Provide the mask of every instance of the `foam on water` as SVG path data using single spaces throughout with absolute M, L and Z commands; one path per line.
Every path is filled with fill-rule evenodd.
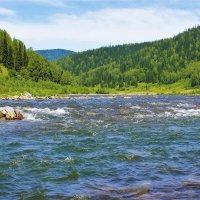
M 121 115 L 121 118 L 125 119 L 138 120 L 160 118 L 169 118 L 192 117 L 200 117 L 200 109 L 197 105 L 189 103 L 179 103 L 171 105 L 168 103 L 160 103 L 156 104 L 153 102 L 151 103 L 152 107 L 149 102 L 146 102 L 142 104 L 133 104 L 129 103 L 125 104 L 125 107 L 121 108 L 116 112 L 117 110 L 111 107 L 106 109 L 100 107 L 99 109 L 95 107 L 88 110 L 81 108 L 76 109 L 68 107 L 47 108 L 27 107 L 17 107 L 17 109 L 21 110 L 22 114 L 25 116 L 26 120 L 34 121 L 38 121 L 52 118 L 51 116 L 65 119 L 67 116 L 68 122 L 74 122 L 77 120 L 86 121 L 86 119 L 90 118 L 90 122 L 93 122 L 93 124 L 103 124 L 107 120 L 111 118 L 116 119 Z M 0 110 L 4 108 L 5 107 L 0 107 Z M 74 112 L 78 114 L 76 116 Z
M 200 109 L 188 109 L 184 108 L 186 109 L 182 108 L 183 109 L 175 107 L 170 107 L 171 112 L 172 110 L 172 115 L 176 116 L 177 117 L 191 117 L 191 116 L 195 117 L 200 116 Z
M 159 118 L 171 118 L 190 117 L 199 117 L 200 115 L 200 109 L 197 105 L 186 103 L 179 103 L 176 105 L 171 105 L 168 103 L 152 103 L 150 104 L 155 106 L 153 107 L 149 107 L 148 104 L 150 103 L 146 103 L 144 104 L 139 106 L 139 105 L 130 106 L 129 109 L 130 107 L 129 111 L 127 108 L 126 112 L 123 112 L 123 114 L 131 115 L 133 118 L 138 119 L 145 119 L 150 118 L 148 119 Z
M 63 108 L 59 108 L 52 110 L 54 109 L 44 108 L 24 108 L 25 111 L 28 111 L 32 113 L 39 113 L 53 115 L 57 115 L 55 116 L 59 115 L 63 115 L 67 113 L 67 111 Z
M 69 162 L 69 163 L 74 161 L 74 160 L 71 156 L 67 156 L 64 160 L 65 162 Z
M 53 116 L 58 117 L 62 117 L 66 114 L 70 114 L 69 113 L 66 109 L 67 108 L 59 108 L 59 107 L 55 109 L 45 108 L 38 108 L 32 107 L 34 108 L 28 107 L 17 107 L 17 109 L 21 111 L 25 118 L 25 120 L 32 121 L 40 121 L 44 119 L 44 115 L 46 120 L 47 119 L 49 118 L 47 117 Z
M 5 106 L 7 107 L 0 107 L 0 111 L 3 111 L 5 109 L 10 109 L 12 107 L 9 106 Z
M 36 118 L 36 116 L 34 114 L 28 113 L 23 114 L 25 113 L 21 113 L 24 115 L 25 119 L 26 120 L 35 121 L 39 121 L 42 119 Z
M 129 107 L 132 109 L 140 109 L 142 108 L 138 105 L 134 105 L 134 106 Z
M 177 107 L 190 108 L 196 108 L 196 105 L 187 103 L 179 103 L 178 102 Z

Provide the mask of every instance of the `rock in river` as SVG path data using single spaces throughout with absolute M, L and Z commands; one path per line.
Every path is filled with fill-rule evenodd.
M 0 108 L 0 120 L 20 120 L 24 119 L 24 117 L 19 110 L 17 110 L 11 107 L 2 107 L 4 108 Z

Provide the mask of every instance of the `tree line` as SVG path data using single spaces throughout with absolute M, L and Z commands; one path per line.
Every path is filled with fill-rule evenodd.
M 23 42 L 17 39 L 12 39 L 8 33 L 4 30 L 0 30 L 0 65 L 5 66 L 8 71 L 9 76 L 18 79 L 22 78 L 27 80 L 31 80 L 36 82 L 43 81 L 50 81 L 57 84 L 88 87 L 113 88 L 125 88 L 131 86 L 136 86 L 140 83 L 143 83 L 171 84 L 181 80 L 190 80 L 192 86 L 196 86 L 200 85 L 200 26 L 197 26 L 182 33 L 172 38 L 151 42 L 104 47 L 79 53 L 66 57 L 55 62 L 50 62 L 35 52 L 31 48 L 27 49 Z
M 72 80 L 73 80 L 72 76 L 70 73 L 63 70 L 57 65 L 55 63 L 51 63 L 31 49 L 27 49 L 23 42 L 17 39 L 12 39 L 10 35 L 4 30 L 0 30 L 0 64 L 1 64 L 7 68 L 11 77 L 15 77 L 18 78 L 22 77 L 26 79 L 30 79 L 34 81 L 38 82 L 39 80 L 50 81 L 60 84 L 72 84 Z
M 200 62 L 200 26 L 197 26 L 182 33 L 172 38 L 160 40 L 159 41 L 136 44 L 130 44 L 106 47 L 92 50 L 80 53 L 61 59 L 56 62 L 63 69 L 69 71 L 74 75 L 78 77 L 81 85 L 91 86 L 100 85 L 103 87 L 127 87 L 132 85 L 137 86 L 138 83 L 142 82 L 164 84 L 171 84 L 183 79 L 191 79 L 191 86 L 199 85 L 200 76 L 196 72 L 196 67 L 200 65 L 199 60 Z M 197 66 L 192 68 L 191 65 Z
M 20 71 L 23 67 L 27 66 L 28 62 L 27 51 L 25 45 L 21 41 L 14 38 L 13 41 L 11 38 L 9 34 L 4 30 L 0 30 L 0 63 L 1 63 L 6 67 L 9 69 L 13 69 L 17 71 Z

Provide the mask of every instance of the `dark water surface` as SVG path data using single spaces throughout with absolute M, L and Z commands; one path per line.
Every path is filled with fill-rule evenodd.
M 0 199 L 12 200 L 19 199 L 144 199 L 200 199 L 200 97 L 178 96 L 161 96 L 157 97 L 145 96 L 135 96 L 130 98 L 119 97 L 115 99 L 101 98 L 58 100 L 0 101 L 0 107 L 9 106 L 21 109 L 28 120 L 22 121 L 0 121 Z

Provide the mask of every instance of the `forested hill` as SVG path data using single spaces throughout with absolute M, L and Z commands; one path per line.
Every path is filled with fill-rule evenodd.
M 75 52 L 69 50 L 61 49 L 53 49 L 49 50 L 37 50 L 36 52 L 45 58 L 49 61 L 54 61 L 65 57 L 71 55 L 75 54 Z
M 2 73 L 8 77 L 5 81 L 9 78 L 15 77 L 19 80 L 24 79 L 33 81 L 37 82 L 41 80 L 44 81 L 49 81 L 54 82 L 60 84 L 68 84 L 71 76 L 68 72 L 64 72 L 61 68 L 54 63 L 49 62 L 41 56 L 33 51 L 32 49 L 27 49 L 23 42 L 17 39 L 12 39 L 8 33 L 4 30 L 0 30 L 0 74 L 2 80 Z M 1 93 L 1 87 L 0 90 Z
M 28 60 L 27 51 L 25 45 L 21 41 L 14 38 L 13 40 L 6 31 L 0 30 L 0 63 L 2 64 L 9 69 L 14 69 L 12 70 L 20 71 L 24 66 L 28 65 Z
M 31 49 L 27 49 L 24 43 L 16 38 L 12 39 L 6 31 L 0 29 L 0 95 L 14 94 L 19 94 L 26 91 L 33 93 L 35 95 L 41 95 L 75 93 L 104 93 L 110 92 L 114 93 L 118 91 L 135 91 L 140 88 L 139 92 L 148 91 L 147 85 L 152 85 L 156 87 L 156 91 L 160 92 L 160 87 L 169 87 L 165 84 L 172 84 L 181 85 L 183 94 L 185 90 L 192 93 L 193 89 L 197 89 L 197 93 L 200 93 L 200 87 L 193 88 L 193 86 L 200 86 L 200 26 L 188 30 L 172 38 L 153 42 L 149 42 L 138 44 L 132 44 L 104 47 L 68 56 L 55 62 L 50 62 Z M 171 93 L 174 88 L 167 90 Z M 175 92 L 180 93 L 179 88 Z
M 57 64 L 61 66 L 65 70 L 67 70 L 80 77 L 82 84 L 89 86 L 100 85 L 104 87 L 120 87 L 132 85 L 136 85 L 140 82 L 168 84 L 183 79 L 193 79 L 193 85 L 198 85 L 200 81 L 200 64 L 197 62 L 200 61 L 200 26 L 188 30 L 172 38 L 152 42 L 137 44 L 131 44 L 118 46 L 114 46 L 97 49 L 84 52 L 73 55 L 57 61 Z

